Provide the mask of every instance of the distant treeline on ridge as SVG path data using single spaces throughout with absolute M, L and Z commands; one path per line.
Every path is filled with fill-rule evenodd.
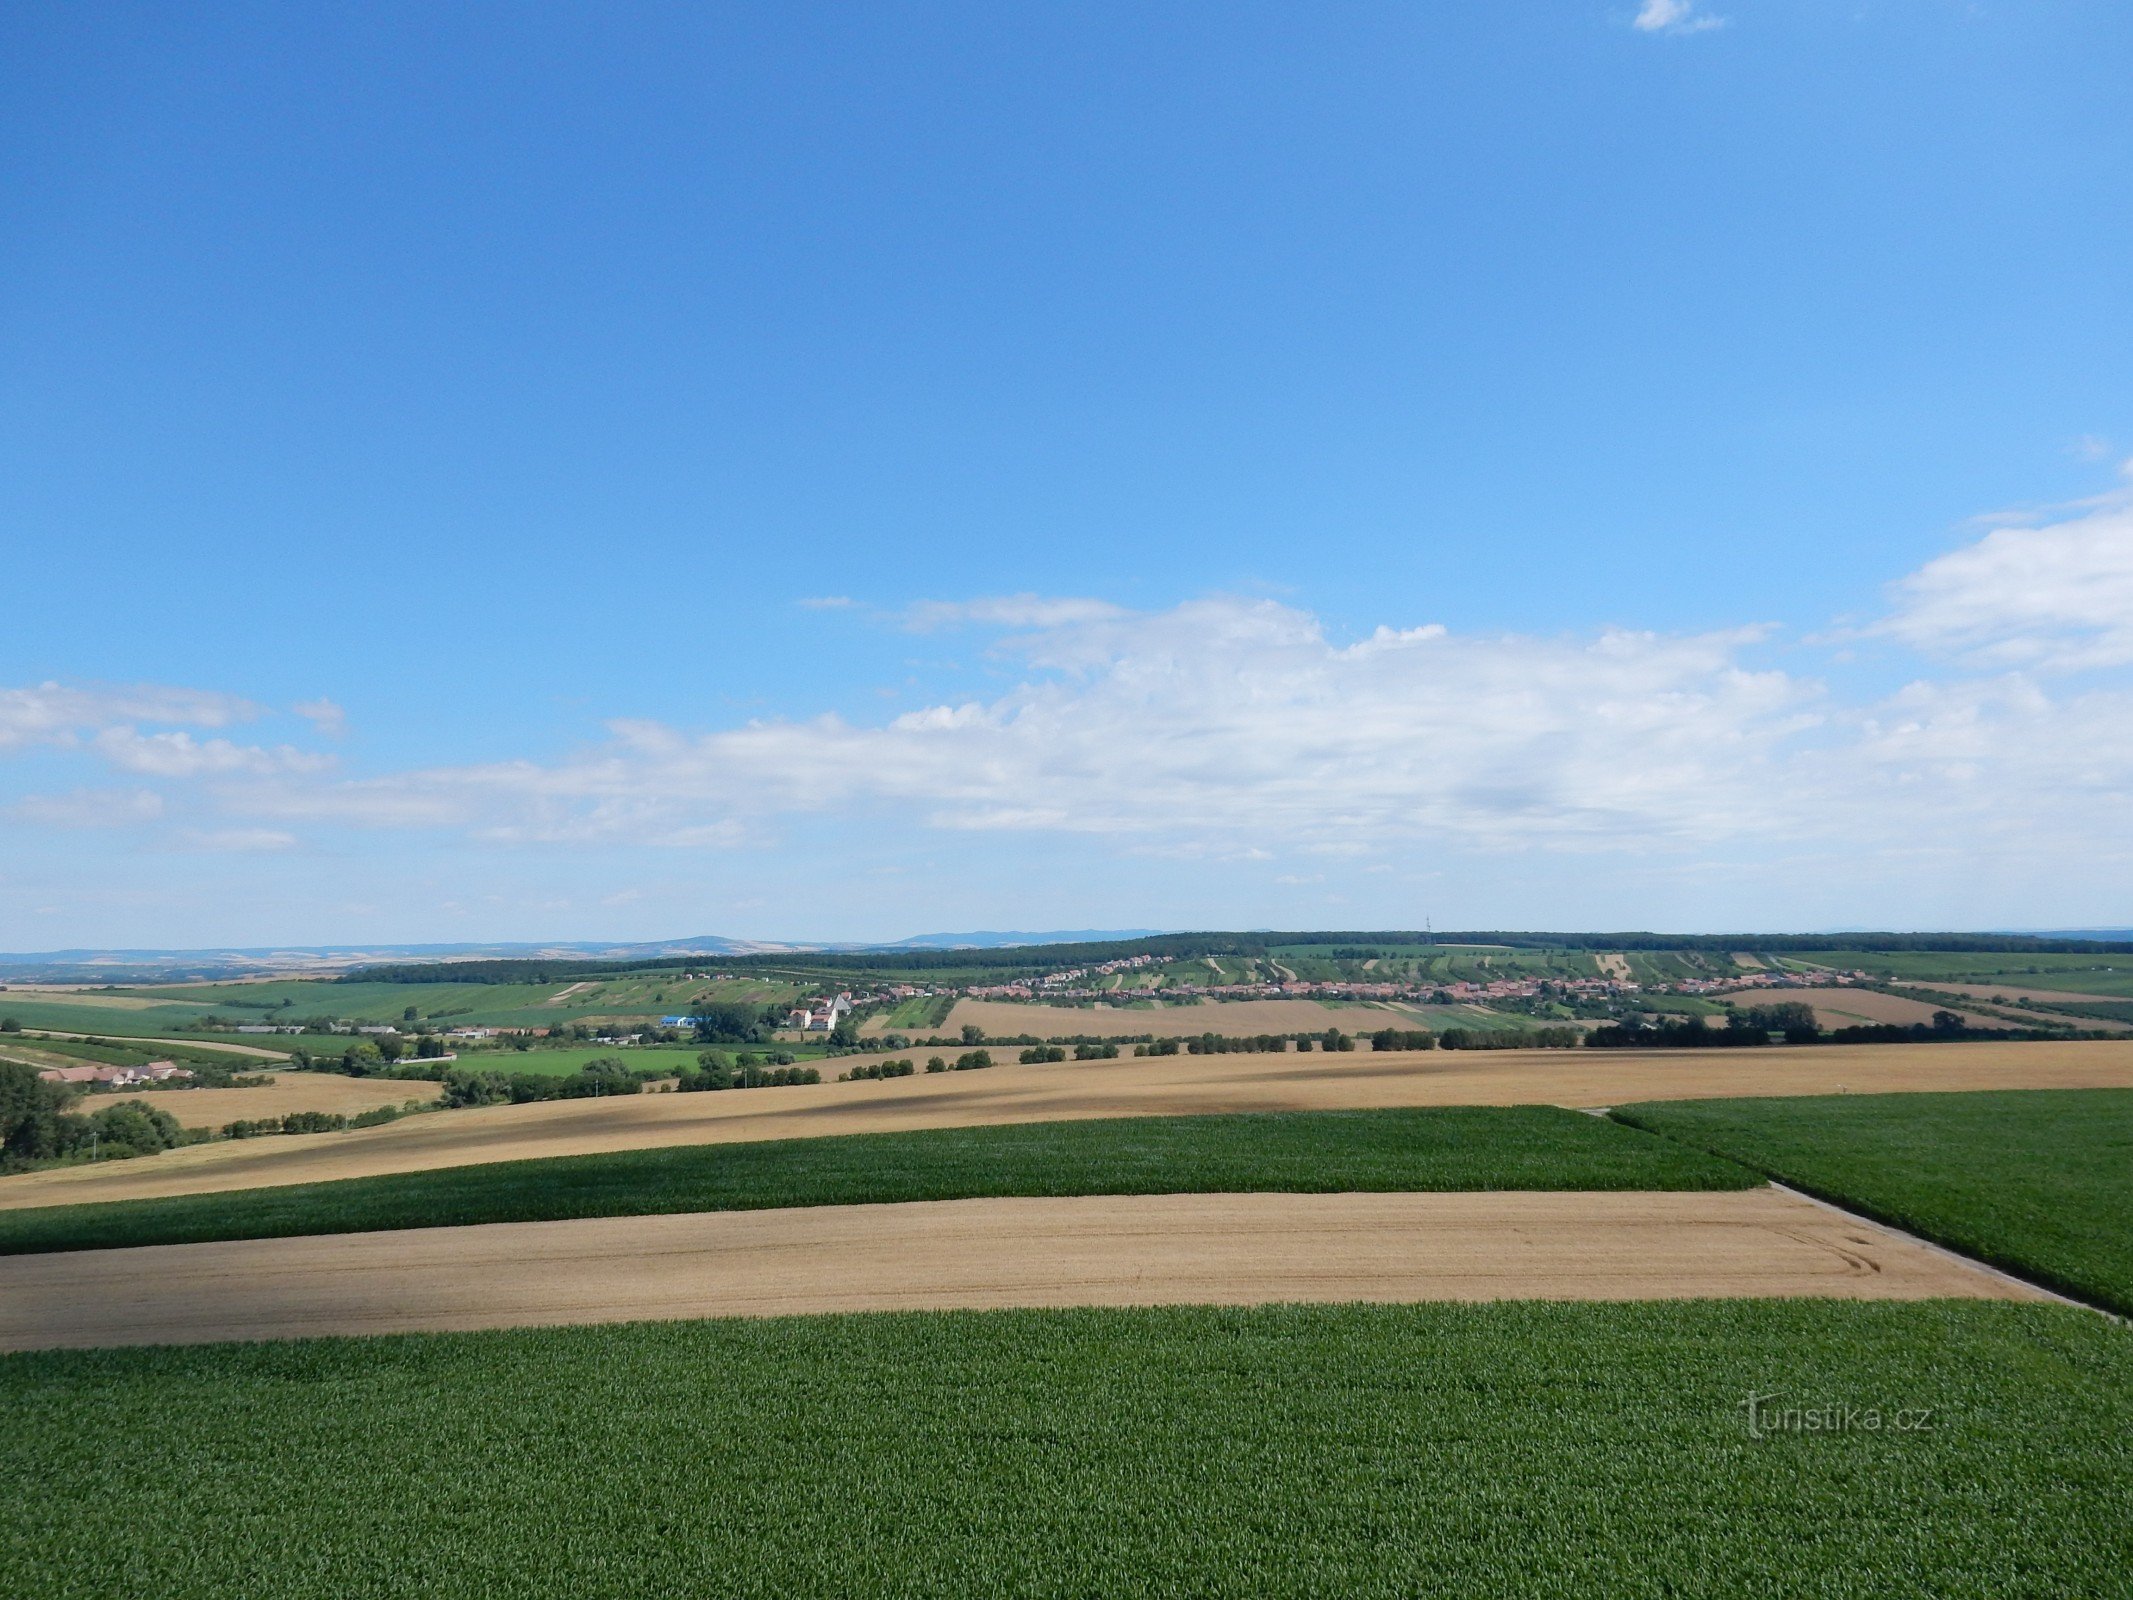
M 664 970 L 774 971 L 788 974 L 972 972 L 1001 975 L 1087 966 L 1143 953 L 1170 960 L 1192 960 L 1209 956 L 1266 957 L 1277 948 L 1299 946 L 1501 946 L 1524 950 L 1752 952 L 1830 951 L 2046 954 L 2133 954 L 2133 941 L 2088 940 L 2005 934 L 1868 932 L 1864 933 L 1667 935 L 1651 933 L 1465 931 L 1432 933 L 1394 930 L 1162 934 L 1124 941 L 970 949 L 794 951 L 607 961 L 514 958 L 386 964 L 354 969 L 337 982 L 540 984 Z

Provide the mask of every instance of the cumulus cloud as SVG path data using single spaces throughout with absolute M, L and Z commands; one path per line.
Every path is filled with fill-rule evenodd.
M 614 722 L 604 743 L 556 763 L 495 763 L 327 785 L 288 781 L 236 791 L 257 811 L 374 825 L 461 828 L 498 841 L 569 840 L 741 846 L 781 814 L 898 807 L 941 829 L 1215 838 L 1225 848 L 1331 846 L 1427 837 L 1498 846 L 1532 842 L 1616 846 L 1702 837 L 1752 824 L 1768 805 L 1760 775 L 1778 743 L 1815 725 L 1815 686 L 1742 664 L 1754 630 L 1679 637 L 1615 631 L 1587 638 L 1458 637 L 1437 626 L 1381 630 L 1353 645 L 1330 642 L 1315 616 L 1274 602 L 1210 599 L 1143 614 L 1098 602 L 965 604 L 961 612 L 1033 625 L 998 644 L 1027 663 L 1028 681 L 996 698 L 926 706 L 874 727 L 829 716 L 693 734 L 648 721 Z
M 1724 18 L 1695 14 L 1695 0 L 1644 0 L 1631 25 L 1647 33 L 1685 34 L 1706 31 L 1724 26 Z
M 2061 519 L 2000 528 L 1931 562 L 1895 586 L 1891 614 L 1873 630 L 1929 652 L 1963 658 L 1980 665 L 2058 671 L 2133 664 L 2133 494 L 2120 493 L 2087 503 Z
M 244 699 L 211 691 L 151 685 L 115 686 L 45 684 L 0 690 L 0 752 L 40 744 L 72 745 L 85 734 L 119 723 L 218 728 L 258 716 L 260 707 Z

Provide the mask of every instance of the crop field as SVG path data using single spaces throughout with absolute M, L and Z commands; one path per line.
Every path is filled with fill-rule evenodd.
M 1539 1104 L 1592 1108 L 1673 1099 L 2054 1087 L 2133 1087 L 2133 1042 L 1982 1042 L 1693 1051 L 1526 1051 L 1175 1056 L 996 1067 L 988 1071 L 719 1093 L 634 1095 L 455 1111 L 347 1133 L 199 1146 L 136 1161 L 0 1177 L 0 1209 L 221 1191 L 613 1150 L 968 1126 L 1198 1113 Z
M 1772 1186 L 1733 1192 L 1240 1193 L 1022 1197 L 563 1220 L 0 1257 L 0 1352 L 845 1312 L 1103 1306 L 1762 1298 L 2046 1300 L 2045 1293 L 1896 1232 Z
M 1801 952 L 1788 957 L 1787 965 L 1810 963 L 1835 968 L 1855 968 L 1905 983 L 1930 983 L 1934 980 L 1991 983 L 2003 980 L 2041 991 L 2068 990 L 2121 999 L 2133 999 L 2133 955 L 2037 953 L 1862 952 L 1839 950 Z
M 2093 1303 L 2133 1315 L 2133 1091 L 2099 1090 L 1754 1100 L 1623 1107 L 1617 1118 L 1749 1164 L 1786 1182 Z
M 0 1254 L 509 1222 L 993 1197 L 1191 1193 L 1542 1190 L 1718 1190 L 1751 1187 L 1761 1180 L 1743 1168 L 1642 1131 L 1553 1107 L 1469 1108 L 1117 1119 L 682 1147 L 458 1167 L 425 1173 L 98 1205 L 0 1211 Z
M 977 1025 L 989 1036 L 1126 1036 L 1146 1034 L 1161 1038 L 1195 1037 L 1208 1032 L 1228 1036 L 1325 1031 L 1336 1027 L 1352 1033 L 1367 1033 L 1378 1028 L 1418 1026 L 1403 1015 L 1376 1006 L 1329 1004 L 1311 1000 L 1258 1000 L 1101 1009 L 1014 1002 L 963 999 L 950 1012 L 942 1032 L 953 1037 L 964 1025 Z
M 1827 1030 L 1862 1024 L 1894 1024 L 1904 1026 L 1930 1024 L 1935 1011 L 1948 1008 L 1873 990 L 1834 987 L 1744 991 L 1726 996 L 1722 1004 L 1739 1007 L 1764 1006 L 1779 1002 L 1806 1004 L 1813 1009 L 1817 1022 Z M 2016 1025 L 1987 1013 L 1957 1010 L 1967 1026 L 1979 1029 L 2005 1029 Z
M 0 1591 L 24 1595 L 424 1597 L 478 1587 L 495 1597 L 1013 1593 L 1557 1597 L 1722 1594 L 2091 1596 L 2120 1591 L 2133 1553 L 2133 1340 L 2095 1315 L 2050 1305 L 1749 1302 L 1648 1305 L 1513 1304 L 893 1314 L 27 1355 L 0 1359 L 0 1405 L 40 1425 L 0 1431 L 0 1476 L 27 1491 L 0 1498 Z M 1785 1427 L 1777 1406 L 1850 1408 L 1856 1424 L 1840 1432 Z M 185 1486 L 157 1497 L 153 1523 L 80 1509 L 129 1502 L 145 1483 Z M 1758 1438 L 1743 1401 L 1766 1396 Z
M 15 1019 L 23 1030 L 44 1030 L 127 1037 L 152 1037 L 190 1029 L 210 1011 L 208 1007 L 173 1002 L 131 1007 L 118 1007 L 99 1003 L 103 997 L 88 995 L 61 995 L 49 992 L 31 994 L 12 989 L 0 993 L 0 1019 Z
M 538 1046 L 522 1051 L 511 1049 L 482 1049 L 462 1052 L 452 1065 L 474 1071 L 565 1076 L 574 1073 L 591 1060 L 609 1058 L 619 1060 L 634 1070 L 676 1072 L 695 1068 L 702 1046 L 656 1046 L 578 1045 L 550 1047 Z M 725 1047 L 730 1052 L 750 1048 L 762 1052 L 774 1047 Z M 781 1050 L 797 1055 L 803 1053 L 778 1045 Z
M 19 1015 L 23 1026 L 135 1033 L 193 1023 L 210 1014 L 236 1022 L 301 1022 L 317 1016 L 358 1023 L 400 1023 L 411 1006 L 419 1019 L 445 1026 L 545 1027 L 561 1022 L 606 1018 L 629 1019 L 684 1013 L 696 1002 L 768 1003 L 789 1001 L 801 991 L 795 983 L 767 978 L 688 981 L 674 973 L 648 973 L 577 983 L 380 983 L 306 979 L 133 988 L 110 993 L 91 991 L 0 992 L 0 1015 Z
M 272 1086 L 237 1088 L 135 1089 L 91 1096 L 75 1104 L 76 1111 L 89 1111 L 123 1100 L 140 1100 L 165 1110 L 188 1128 L 218 1129 L 231 1122 L 258 1120 L 307 1111 L 354 1115 L 384 1107 L 436 1101 L 441 1087 L 430 1081 L 347 1077 L 336 1074 L 285 1071 L 271 1073 Z

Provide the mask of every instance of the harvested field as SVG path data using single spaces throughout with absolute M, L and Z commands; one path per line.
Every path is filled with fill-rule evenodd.
M 10 998 L 39 999 L 49 1001 L 63 1001 L 68 1004 L 117 1011 L 154 1009 L 170 1004 L 166 1000 L 116 994 L 101 993 L 94 990 L 55 985 L 9 984 L 0 989 L 0 1009 L 4 1009 Z
M 893 1080 L 718 1093 L 638 1095 L 453 1111 L 348 1133 L 203 1145 L 130 1162 L 0 1177 L 0 1208 L 183 1194 L 441 1168 L 465 1164 L 671 1145 L 1118 1116 L 1415 1106 L 1546 1104 L 1587 1107 L 1690 1098 L 2026 1088 L 2133 1087 L 2133 1041 L 2024 1041 L 1697 1051 L 1526 1051 L 1180 1056 L 1023 1066 Z
M 209 1050 L 221 1055 L 246 1057 L 266 1061 L 287 1061 L 287 1050 L 228 1042 L 219 1038 L 189 1040 L 128 1035 L 103 1035 L 47 1029 L 29 1030 L 22 1036 L 81 1041 L 107 1037 L 126 1045 L 159 1046 L 182 1050 Z
M 1736 966 L 1744 970 L 1758 971 L 1765 970 L 1765 963 L 1756 955 L 1746 952 L 1733 952 L 1731 958 Z
M 1190 1195 L 981 1200 L 532 1223 L 16 1257 L 0 1260 L 0 1351 L 848 1311 L 1512 1299 L 1623 1300 L 1736 1297 L 2044 1299 L 2043 1295 L 1889 1231 L 1773 1188 L 1713 1193 Z
M 1935 1011 L 1946 1008 L 1874 991 L 1836 987 L 1824 989 L 1753 990 L 1711 997 L 1731 1006 L 1750 1006 L 1792 1002 L 1809 1005 L 1822 1028 L 1832 1029 L 1863 1024 L 1893 1024 L 1906 1026 L 1930 1023 Z M 1961 1011 L 1966 1025 L 1979 1029 L 2007 1029 L 2017 1025 L 1983 1013 Z
M 1625 982 L 1632 981 L 1634 976 L 1626 956 L 1618 953 L 1606 954 L 1595 954 L 1594 959 L 1603 977 Z
M 89 1109 L 113 1099 L 140 1099 L 167 1111 L 187 1127 L 218 1129 L 231 1121 L 263 1119 L 307 1111 L 353 1115 L 414 1100 L 426 1104 L 439 1098 L 442 1085 L 424 1080 L 362 1079 L 318 1072 L 279 1072 L 268 1074 L 275 1081 L 268 1087 L 170 1089 L 127 1091 L 115 1096 L 100 1096 L 76 1109 Z
M 1352 1034 L 1390 1026 L 1414 1026 L 1412 1020 L 1399 1013 L 1368 1005 L 1329 1005 L 1310 1000 L 1252 1000 L 1221 1003 L 1162 1005 L 1148 1009 L 1075 1007 L 963 999 L 956 1003 L 941 1030 L 950 1037 L 973 1023 L 990 1035 L 1125 1037 L 1145 1034 L 1160 1038 L 1195 1037 L 1208 1032 L 1229 1036 L 1321 1032 L 1336 1027 Z
M 2003 997 L 2015 1003 L 2125 1004 L 2125 996 L 2098 994 L 1974 983 L 1938 982 L 1922 979 L 1904 980 L 1910 986 L 1963 995 L 1989 1001 Z

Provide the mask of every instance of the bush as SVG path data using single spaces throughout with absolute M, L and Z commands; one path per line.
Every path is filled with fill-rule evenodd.
M 965 1053 L 957 1057 L 953 1065 L 953 1070 L 959 1071 L 989 1068 L 995 1064 L 987 1051 L 978 1050 Z
M 1062 1047 L 1050 1046 L 1037 1046 L 1022 1050 L 1018 1059 L 1023 1064 L 1037 1064 L 1065 1061 L 1067 1052 Z
M 929 1058 L 925 1070 L 929 1073 L 940 1073 L 948 1070 L 947 1064 L 943 1057 L 936 1055 Z
M 1074 1059 L 1078 1061 L 1105 1059 L 1116 1059 L 1119 1055 L 1119 1047 L 1115 1043 L 1097 1044 L 1084 1043 L 1074 1046 Z
M 9 1033 L 20 1033 L 21 1025 L 18 1019 L 12 1016 L 0 1018 L 0 1032 Z

